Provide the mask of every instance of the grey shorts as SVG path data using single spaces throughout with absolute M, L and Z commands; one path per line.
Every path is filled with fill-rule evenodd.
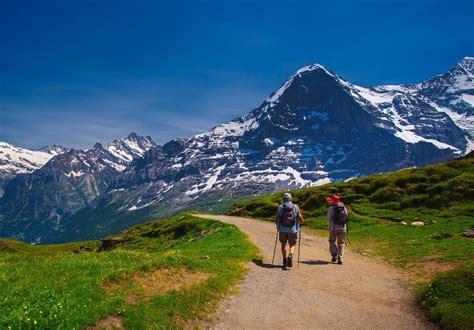
M 291 233 L 279 232 L 279 240 L 282 244 L 283 243 L 289 242 L 290 245 L 295 245 L 297 242 L 297 233 Z

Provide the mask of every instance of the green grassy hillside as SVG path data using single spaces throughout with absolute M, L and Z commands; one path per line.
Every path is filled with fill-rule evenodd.
M 67 244 L 34 246 L 7 239 L 0 240 L 0 328 L 83 328 L 89 326 L 123 326 L 130 328 L 182 326 L 196 318 L 203 317 L 227 291 L 230 285 L 242 278 L 245 273 L 245 263 L 255 257 L 256 249 L 250 244 L 242 233 L 233 226 L 214 221 L 203 220 L 187 214 L 136 226 L 119 235 L 108 238 L 107 242 L 116 242 L 110 249 L 100 251 L 101 241 L 84 242 Z
M 306 226 L 323 232 L 327 227 L 326 214 L 328 206 L 325 198 L 333 194 L 339 194 L 350 210 L 349 238 L 352 244 L 352 248 L 364 254 L 382 256 L 393 263 L 405 268 L 419 281 L 430 283 L 438 271 L 451 271 L 449 275 L 438 277 L 433 281 L 433 287 L 425 286 L 421 293 L 421 297 L 432 314 L 432 318 L 447 327 L 472 329 L 474 325 L 474 275 L 472 266 L 474 262 L 474 239 L 463 236 L 463 232 L 474 228 L 474 159 L 467 158 L 451 161 L 443 164 L 414 169 L 406 169 L 394 173 L 375 175 L 342 183 L 333 183 L 322 186 L 292 191 L 296 203 L 300 206 L 307 221 Z M 271 195 L 236 202 L 228 210 L 227 214 L 273 220 L 277 205 L 281 202 L 282 192 Z M 416 221 L 425 223 L 419 227 L 410 224 Z M 459 280 L 461 273 L 464 279 Z

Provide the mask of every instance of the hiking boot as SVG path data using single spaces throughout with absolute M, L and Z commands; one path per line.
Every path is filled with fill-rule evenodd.
M 331 262 L 335 263 L 337 260 L 337 256 L 332 256 Z
M 290 253 L 287 259 L 287 267 L 291 268 L 292 267 L 292 263 L 293 255 L 291 254 Z
M 343 259 L 342 258 L 338 258 L 338 262 L 336 262 L 340 265 L 344 264 L 343 263 Z
M 287 258 L 284 258 L 282 264 L 282 268 L 283 270 L 287 270 Z

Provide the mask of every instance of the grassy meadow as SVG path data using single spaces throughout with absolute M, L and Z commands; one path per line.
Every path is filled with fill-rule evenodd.
M 169 219 L 138 225 L 114 237 L 119 243 L 107 250 L 98 251 L 102 243 L 97 241 L 55 245 L 34 246 L 7 239 L 0 239 L 0 328 L 5 329 L 55 328 L 78 329 L 89 327 L 123 326 L 130 328 L 180 327 L 191 324 L 194 320 L 205 317 L 221 297 L 227 293 L 231 285 L 243 278 L 246 272 L 245 264 L 256 256 L 257 250 L 238 229 L 233 226 L 214 221 L 196 218 L 189 214 L 182 214 Z

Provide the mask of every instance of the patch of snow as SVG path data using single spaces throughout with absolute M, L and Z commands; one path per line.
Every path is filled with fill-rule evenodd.
M 55 156 L 51 153 L 40 151 L 34 151 L 17 147 L 4 142 L 0 142 L 0 163 L 0 171 L 7 173 L 17 174 L 20 173 L 29 173 L 44 166 L 47 162 Z
M 266 138 L 265 137 L 264 142 L 267 146 L 273 146 L 274 144 L 272 140 L 268 138 Z
M 450 149 L 454 150 L 459 151 L 459 149 L 445 143 L 432 139 L 427 139 L 418 135 L 412 131 L 415 127 L 412 125 L 403 125 L 401 122 L 403 119 L 393 107 L 391 108 L 393 123 L 398 129 L 395 134 L 395 136 L 409 143 L 414 144 L 420 142 L 427 142 L 432 144 L 441 149 Z
M 66 176 L 71 177 L 79 177 L 85 174 L 83 171 L 75 172 L 77 171 L 70 171 L 70 172 L 66 174 Z
M 474 107 L 474 95 L 464 94 L 462 94 L 461 97 L 463 101 L 467 103 L 472 107 Z
M 393 99 L 396 94 L 388 92 L 384 93 L 379 93 L 373 90 L 354 85 L 355 88 L 360 95 L 364 98 L 370 102 L 374 104 L 388 103 L 392 103 Z
M 312 182 L 312 186 L 318 186 L 330 183 L 332 182 L 330 178 L 322 178 L 324 179 L 320 179 L 314 182 Z

